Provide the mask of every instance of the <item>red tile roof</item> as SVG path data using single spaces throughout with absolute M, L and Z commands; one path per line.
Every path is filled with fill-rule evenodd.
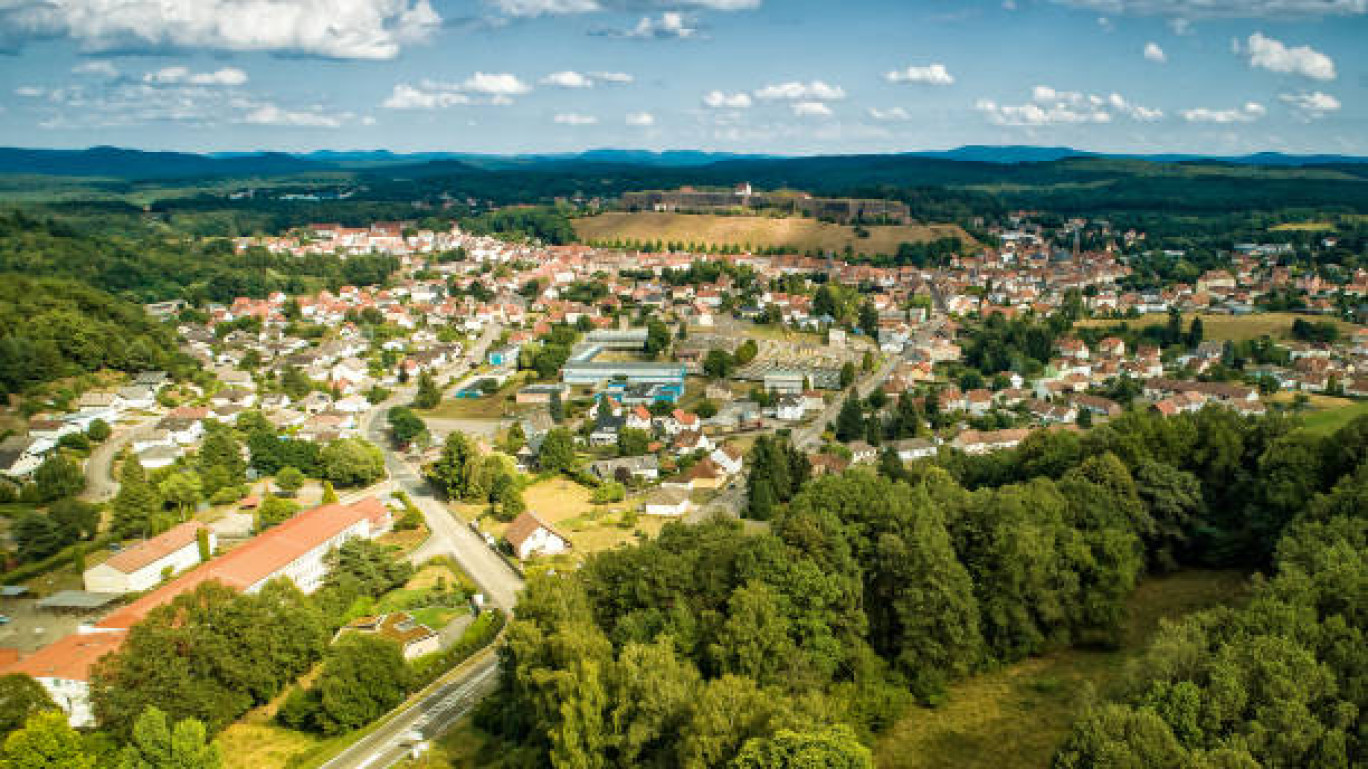
M 64 637 L 24 659 L 0 669 L 3 674 L 22 673 L 35 677 L 47 677 L 74 680 L 88 680 L 90 668 L 104 655 L 118 648 L 126 634 L 122 632 L 101 632 L 85 634 L 75 633 Z
M 137 571 L 183 548 L 196 542 L 198 530 L 208 527 L 197 521 L 190 521 L 178 525 L 161 534 L 122 551 L 102 563 L 126 574 Z

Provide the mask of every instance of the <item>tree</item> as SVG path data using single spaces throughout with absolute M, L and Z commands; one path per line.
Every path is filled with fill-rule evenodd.
M 866 335 L 877 338 L 879 329 L 879 314 L 876 308 L 872 302 L 865 302 L 861 307 L 859 313 L 859 321 L 860 331 Z
M 325 733 L 336 734 L 358 728 L 378 718 L 403 701 L 409 685 L 409 671 L 399 647 L 393 641 L 373 635 L 352 633 L 346 635 L 329 649 L 318 684 L 321 695 L 320 719 Z
M 734 354 L 736 365 L 744 366 L 752 362 L 758 354 L 758 346 L 754 339 L 748 338 L 741 343 Z
M 865 425 L 863 411 L 859 403 L 852 395 L 846 399 L 838 415 L 836 426 L 836 438 L 844 443 L 863 438 L 865 434 Z
M 293 500 L 271 495 L 264 498 L 257 512 L 258 529 L 263 530 L 279 524 L 295 516 L 300 510 L 299 504 Z
M 102 443 L 111 436 L 112 430 L 109 424 L 103 419 L 95 419 L 90 424 L 86 431 L 86 435 L 93 441 L 97 443 Z
M 387 414 L 387 419 L 394 441 L 401 446 L 407 446 L 428 430 L 425 422 L 410 409 L 405 407 L 392 407 Z
M 617 446 L 618 454 L 623 457 L 640 456 L 648 453 L 650 444 L 652 439 L 650 434 L 643 430 L 632 428 L 625 428 L 618 433 Z
M 815 732 L 800 733 L 785 729 L 778 731 L 773 737 L 749 739 L 729 766 L 733 769 L 873 769 L 872 752 L 861 743 L 849 727 L 842 725 Z
M 23 728 L 10 734 L 5 741 L 0 757 L 0 769 L 96 769 L 96 759 L 85 752 L 81 736 L 68 725 L 66 715 L 59 710 L 48 710 L 35 713 L 28 717 Z
M 201 527 L 196 531 L 197 551 L 201 562 L 208 562 L 212 556 L 212 551 L 210 539 L 210 530 L 206 527 Z
M 477 449 L 466 435 L 458 430 L 454 430 L 446 437 L 440 457 L 425 469 L 425 475 L 429 482 L 433 484 L 450 499 L 462 499 L 467 493 L 467 468 L 478 455 Z
M 246 462 L 243 457 L 243 448 L 231 429 L 225 426 L 211 422 L 198 455 L 198 468 L 202 479 L 213 479 L 210 483 L 205 483 L 205 493 L 210 495 L 225 486 L 241 485 L 246 479 Z
M 113 514 L 111 527 L 118 536 L 129 537 L 138 534 L 145 534 L 149 529 L 151 518 L 162 507 L 162 502 L 155 488 L 148 482 L 145 470 L 135 456 L 130 456 L 123 460 L 120 472 L 120 489 L 112 504 Z
M 1194 316 L 1189 327 L 1186 342 L 1189 347 L 1196 348 L 1204 339 L 1204 327 L 1203 322 L 1200 316 Z
M 339 498 L 331 481 L 325 480 L 323 484 L 321 503 L 325 505 L 339 503 Z
M 548 432 L 544 439 L 538 455 L 538 463 L 542 470 L 553 472 L 564 472 L 574 469 L 576 460 L 573 435 L 565 428 L 555 428 Z
M 441 391 L 431 373 L 424 369 L 419 375 L 417 383 L 417 389 L 412 404 L 413 408 L 427 410 L 435 408 L 441 401 Z
M 30 676 L 16 673 L 0 676 L 0 745 L 5 736 L 22 727 L 29 717 L 40 712 L 57 710 L 57 706 L 48 694 L 46 689 Z
M 304 484 L 305 479 L 303 473 L 296 468 L 290 466 L 286 466 L 277 473 L 275 479 L 275 483 L 278 488 L 288 496 L 294 496 Z
M 207 741 L 207 733 L 203 723 L 193 719 L 186 719 L 176 723 L 173 730 L 169 725 L 166 714 L 155 707 L 149 706 L 134 724 L 131 744 L 125 746 L 120 754 L 118 769 L 219 769 L 222 763 L 219 747 Z
M 85 489 L 86 481 L 84 473 L 78 464 L 60 453 L 55 453 L 48 458 L 34 471 L 33 479 L 37 492 L 39 502 L 47 502 L 76 495 Z
M 526 434 L 521 422 L 514 422 L 509 428 L 504 441 L 504 451 L 512 456 L 516 456 L 527 444 L 527 439 Z
M 97 505 L 70 498 L 54 502 L 49 509 L 49 516 L 61 531 L 62 538 L 69 543 L 81 539 L 93 539 L 98 532 L 100 521 L 100 509 Z
M 854 382 L 856 377 L 856 368 L 854 364 L 850 362 L 846 362 L 840 369 L 840 387 L 843 389 L 850 387 Z
M 22 515 L 15 524 L 13 534 L 19 557 L 23 560 L 29 562 L 41 560 L 57 553 L 72 540 L 63 540 L 62 531 L 49 516 L 35 511 L 30 511 Z
M 722 349 L 711 349 L 706 355 L 703 366 L 705 374 L 715 379 L 724 379 L 730 376 L 734 363 L 731 354 Z
M 200 500 L 204 490 L 198 474 L 191 472 L 177 472 L 170 475 L 159 485 L 158 489 L 163 499 L 176 505 L 180 513 L 181 518 L 184 519 L 187 508 L 193 506 Z
M 595 488 L 591 494 L 591 501 L 596 504 L 602 504 L 620 502 L 624 500 L 626 496 L 626 491 L 623 485 L 615 481 L 607 481 Z
M 671 335 L 667 326 L 656 317 L 652 317 L 647 323 L 647 338 L 644 348 L 645 354 L 652 357 L 657 357 L 668 349 L 671 341 Z
M 360 438 L 343 438 L 331 442 L 325 446 L 320 454 L 323 478 L 343 487 L 363 486 L 370 485 L 385 476 L 384 456 L 379 448 Z

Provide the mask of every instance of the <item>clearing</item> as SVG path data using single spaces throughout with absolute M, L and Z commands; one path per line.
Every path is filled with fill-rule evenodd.
M 1311 323 L 1330 322 L 1339 327 L 1342 334 L 1351 334 L 1356 325 L 1336 319 L 1320 316 L 1281 312 L 1241 315 L 1202 314 L 1204 337 L 1209 340 L 1226 341 L 1240 341 L 1258 338 L 1265 335 L 1278 339 L 1290 339 L 1292 323 L 1299 318 Z M 1168 318 L 1167 314 L 1158 313 L 1125 319 L 1093 318 L 1079 321 L 1077 325 L 1081 327 L 1109 327 L 1123 322 L 1136 329 L 1155 324 L 1165 324 Z M 1194 314 L 1185 312 L 1183 320 L 1185 330 L 1190 324 Z
M 1065 650 L 1026 660 L 1002 669 L 976 676 L 950 687 L 943 705 L 937 709 L 916 708 L 882 736 L 876 746 L 876 765 L 882 769 L 1048 767 L 1053 754 L 1088 701 L 1089 691 L 1102 698 L 1122 680 L 1128 662 L 1138 655 L 1159 627 L 1159 621 L 1238 600 L 1247 590 L 1247 577 L 1242 572 L 1193 570 L 1145 581 L 1129 600 L 1130 615 L 1120 651 Z
M 1368 415 L 1368 400 L 1356 400 L 1311 393 L 1306 393 L 1309 410 L 1301 414 L 1305 428 L 1316 434 L 1325 435 L 1335 432 L 1359 416 Z M 1297 393 L 1286 391 L 1275 394 L 1270 400 L 1280 403 L 1289 404 L 1295 403 Z
M 630 497 L 622 502 L 597 505 L 590 502 L 590 490 L 564 477 L 557 476 L 541 480 L 526 488 L 523 493 L 527 509 L 568 537 L 573 547 L 571 555 L 575 560 L 592 553 L 614 548 L 637 540 L 636 532 L 640 531 L 651 537 L 655 537 L 670 518 L 640 514 L 632 523 L 633 512 L 640 502 Z M 482 529 L 499 540 L 509 524 L 485 516 L 480 522 Z M 483 505 L 457 505 L 458 514 L 465 520 L 472 520 L 480 516 L 488 507 Z
M 813 219 L 793 217 L 729 216 L 647 212 L 630 213 L 612 212 L 572 220 L 579 240 L 590 242 L 677 242 L 715 246 L 731 245 L 756 248 L 781 247 L 798 252 L 843 252 L 847 246 L 862 254 L 896 254 L 900 243 L 928 242 L 947 237 L 957 237 L 966 244 L 973 244 L 973 239 L 956 224 L 878 226 L 866 225 L 867 237 L 858 237 L 853 226 L 832 224 Z

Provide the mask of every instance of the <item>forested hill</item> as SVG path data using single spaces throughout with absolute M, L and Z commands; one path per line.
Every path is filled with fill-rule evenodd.
M 76 281 L 28 277 L 0 272 L 0 392 L 19 392 L 29 385 L 104 369 L 132 372 L 176 368 L 179 364 L 174 331 L 149 318 L 142 307 Z

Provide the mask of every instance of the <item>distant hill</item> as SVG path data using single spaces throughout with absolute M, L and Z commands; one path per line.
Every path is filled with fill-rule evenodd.
M 148 152 L 101 146 L 83 150 L 65 150 L 0 148 L 0 173 L 90 177 L 106 177 L 131 180 L 184 178 L 218 176 L 278 175 L 315 171 L 327 168 L 326 164 L 302 159 L 283 153 L 259 153 L 227 157 L 175 152 Z

